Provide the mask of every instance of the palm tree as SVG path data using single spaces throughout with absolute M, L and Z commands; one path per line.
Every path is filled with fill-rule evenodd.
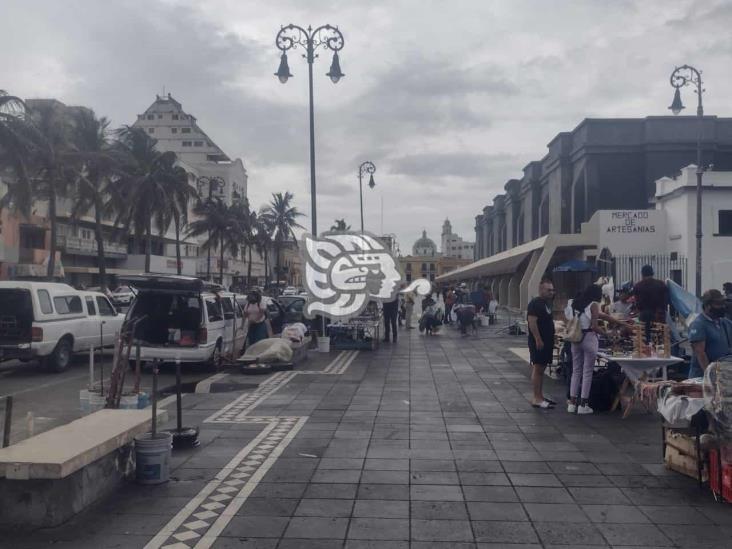
M 112 214 L 116 207 L 115 203 L 110 200 L 110 188 L 118 174 L 120 159 L 109 140 L 109 121 L 106 117 L 97 118 L 92 111 L 84 109 L 74 113 L 74 129 L 72 133 L 72 142 L 74 149 L 70 158 L 77 161 L 74 191 L 74 205 L 72 211 L 72 218 L 76 219 L 93 211 L 94 227 L 101 290 L 107 289 L 107 282 L 102 219 Z
M 4 207 L 10 207 L 19 212 L 27 218 L 30 216 L 33 199 L 32 185 L 28 173 L 31 157 L 36 147 L 37 135 L 31 123 L 26 105 L 20 98 L 7 94 L 4 90 L 0 90 L 0 165 L 9 166 L 14 176 L 12 180 L 4 179 L 9 191 L 0 200 L 0 210 Z
M 170 164 L 161 172 L 161 180 L 166 196 L 167 204 L 162 221 L 162 226 L 158 228 L 164 233 L 169 227 L 172 220 L 174 226 L 175 234 L 176 260 L 177 274 L 180 275 L 182 271 L 182 264 L 180 244 L 181 236 L 181 228 L 188 223 L 188 207 L 192 200 L 198 199 L 198 194 L 195 188 L 189 184 L 188 173 L 184 168 Z M 170 162 L 171 158 L 166 158 L 166 162 Z
M 284 242 L 291 238 L 297 247 L 297 240 L 294 233 L 294 228 L 303 228 L 297 221 L 298 218 L 303 216 L 292 203 L 294 195 L 288 191 L 284 195 L 281 193 L 273 193 L 272 198 L 269 205 L 263 210 L 262 214 L 269 224 L 273 229 L 273 237 L 275 248 L 276 259 L 277 285 L 279 287 L 281 268 L 280 270 L 281 250 Z
M 269 286 L 270 281 L 269 264 L 269 251 L 272 246 L 272 241 L 273 227 L 270 226 L 268 219 L 264 215 L 265 212 L 261 211 L 257 216 L 255 228 L 254 246 L 257 251 L 263 258 L 264 263 L 265 287 Z
M 73 179 L 72 160 L 70 141 L 72 127 L 70 118 L 60 103 L 52 101 L 42 101 L 30 109 L 31 120 L 35 129 L 35 154 L 32 162 L 37 170 L 32 186 L 34 198 L 48 202 L 48 217 L 50 224 L 50 242 L 47 275 L 50 279 L 54 276 L 57 245 L 57 201 L 65 192 L 69 182 Z
M 160 152 L 155 149 L 156 140 L 152 138 L 141 128 L 125 126 L 118 130 L 118 147 L 125 156 L 128 164 L 124 166 L 124 175 L 115 184 L 111 194 L 114 202 L 123 206 L 118 213 L 116 223 L 122 222 L 125 229 L 133 228 L 136 243 L 144 233 L 145 239 L 145 271 L 150 272 L 152 245 L 152 230 L 153 220 L 162 236 L 171 218 L 169 214 L 169 195 L 166 189 L 166 182 L 176 158 L 173 152 Z
M 224 256 L 226 250 L 236 257 L 242 239 L 241 226 L 235 210 L 236 206 L 228 206 L 219 198 L 213 198 L 212 200 L 202 201 L 197 204 L 193 211 L 197 219 L 188 225 L 188 235 L 195 237 L 204 235 L 208 236 L 201 247 L 205 250 L 218 248 L 220 256 L 219 273 L 220 283 L 223 283 Z
M 351 226 L 346 224 L 345 219 L 335 219 L 335 223 L 330 227 L 330 232 L 346 232 L 351 230 Z
M 247 259 L 248 263 L 247 268 L 247 285 L 251 285 L 252 257 L 252 251 L 257 245 L 257 229 L 259 221 L 257 212 L 248 207 L 248 216 L 243 228 L 245 229 L 244 240 L 248 258 Z

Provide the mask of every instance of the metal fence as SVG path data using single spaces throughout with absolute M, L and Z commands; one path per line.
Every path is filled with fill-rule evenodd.
M 618 255 L 612 257 L 612 270 L 616 287 L 627 281 L 638 282 L 641 278 L 641 270 L 644 265 L 652 265 L 656 278 L 664 280 L 668 278 L 687 289 L 687 258 L 676 254 L 650 254 L 648 255 Z

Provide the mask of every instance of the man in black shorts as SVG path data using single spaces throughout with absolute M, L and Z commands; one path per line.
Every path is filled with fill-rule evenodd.
M 554 335 L 555 333 L 552 312 L 552 303 L 555 292 L 552 280 L 547 277 L 543 277 L 539 286 L 539 296 L 532 299 L 527 308 L 527 318 L 529 331 L 528 342 L 532 372 L 531 377 L 533 389 L 532 406 L 544 409 L 553 408 L 557 403 L 543 396 L 543 380 L 545 367 L 553 362 Z

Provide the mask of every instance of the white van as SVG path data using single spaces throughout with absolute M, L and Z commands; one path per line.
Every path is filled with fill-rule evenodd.
M 219 286 L 209 284 L 197 278 L 173 275 L 146 274 L 121 277 L 121 282 L 135 289 L 137 294 L 127 314 L 127 321 L 136 323 L 134 331 L 135 339 L 141 343 L 141 361 L 160 360 L 166 362 L 207 363 L 215 367 L 220 365 L 222 356 L 234 354 L 237 358 L 244 344 L 244 319 L 234 293 L 221 291 Z
M 85 292 L 79 291 L 66 284 L 28 281 L 0 281 L 0 360 L 19 359 L 23 361 L 40 358 L 52 371 L 60 372 L 69 367 L 73 353 L 87 351 L 92 347 L 111 346 L 124 321 L 124 315 L 118 314 L 106 296 L 98 292 Z

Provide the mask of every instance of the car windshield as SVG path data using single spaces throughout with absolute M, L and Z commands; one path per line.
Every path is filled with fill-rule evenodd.
M 118 287 L 115 291 L 115 293 L 131 293 L 132 291 L 130 287 L 128 286 L 120 286 L 122 287 Z

